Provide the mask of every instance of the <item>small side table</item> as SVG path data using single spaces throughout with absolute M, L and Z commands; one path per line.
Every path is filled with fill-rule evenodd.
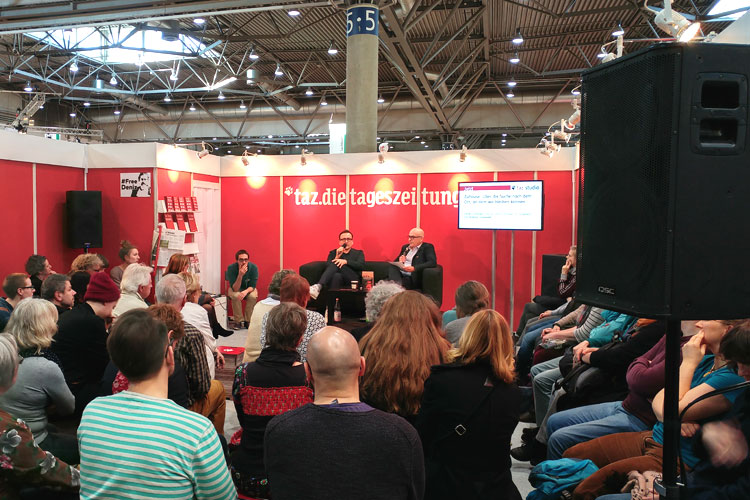
M 335 303 L 337 298 L 342 299 L 346 296 L 359 297 L 365 297 L 368 291 L 360 289 L 343 288 L 341 289 L 326 290 L 327 298 L 327 311 L 328 325 L 333 325 L 337 324 L 333 321 Z
M 243 356 L 245 351 L 244 347 L 217 346 L 217 351 L 221 353 L 225 358 L 231 355 L 234 359 L 234 366 L 236 369 L 237 363 L 237 359 L 239 356 Z

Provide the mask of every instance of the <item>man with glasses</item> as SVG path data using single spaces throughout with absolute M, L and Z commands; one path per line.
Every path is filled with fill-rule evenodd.
M 236 262 L 229 265 L 225 273 L 225 278 L 229 284 L 227 291 L 227 295 L 231 301 L 234 321 L 243 327 L 247 328 L 251 319 L 254 307 L 257 301 L 258 293 L 256 288 L 258 279 L 258 267 L 253 263 L 249 261 L 249 254 L 246 250 L 242 249 L 236 252 L 235 256 Z M 247 300 L 243 315 L 242 300 Z
M 422 271 L 426 268 L 437 267 L 437 262 L 435 250 L 432 244 L 424 242 L 424 231 L 419 228 L 412 228 L 409 232 L 408 237 L 409 243 L 402 246 L 398 257 L 393 260 L 402 264 L 404 268 L 393 266 L 389 271 L 389 279 L 403 284 L 404 288 L 409 289 L 422 289 Z
M 310 296 L 316 300 L 322 288 L 333 289 L 348 288 L 352 281 L 359 282 L 365 262 L 364 252 L 353 248 L 353 235 L 347 228 L 339 233 L 339 246 L 329 252 L 327 259 L 327 265 L 317 284 L 310 287 Z
M 0 332 L 3 331 L 13 310 L 20 301 L 33 296 L 35 288 L 32 284 L 29 276 L 24 273 L 12 273 L 5 277 L 2 285 L 2 289 L 7 298 L 0 298 Z

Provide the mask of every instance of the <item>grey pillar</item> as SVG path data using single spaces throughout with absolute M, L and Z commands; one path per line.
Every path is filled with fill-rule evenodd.
M 379 10 L 376 6 L 368 4 L 358 4 L 347 9 L 347 79 L 346 102 L 346 139 L 345 152 L 376 152 L 377 120 L 378 64 L 378 28 Z

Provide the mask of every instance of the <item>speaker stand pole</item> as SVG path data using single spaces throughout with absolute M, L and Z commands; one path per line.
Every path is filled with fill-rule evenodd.
M 679 320 L 669 319 L 667 323 L 667 332 L 665 366 L 664 430 L 662 485 L 661 497 L 671 500 L 680 499 L 680 491 L 677 483 L 678 453 L 680 442 L 680 426 L 678 404 L 680 356 L 681 324 Z
M 85 243 L 84 246 L 84 253 L 87 254 L 89 253 L 90 245 L 89 243 Z

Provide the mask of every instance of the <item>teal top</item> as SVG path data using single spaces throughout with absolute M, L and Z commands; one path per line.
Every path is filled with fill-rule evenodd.
M 259 273 L 258 268 L 254 263 L 248 261 L 248 270 L 243 276 L 240 289 L 236 291 L 240 291 L 251 287 L 256 288 Z M 229 265 L 225 273 L 225 279 L 229 282 L 229 286 L 232 286 L 237 278 L 239 271 L 239 266 L 237 262 L 233 263 L 234 264 Z

